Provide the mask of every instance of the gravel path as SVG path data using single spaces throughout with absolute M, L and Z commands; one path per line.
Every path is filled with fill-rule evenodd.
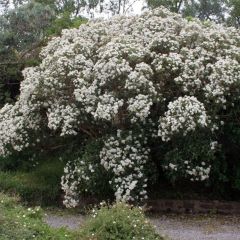
M 160 216 L 150 217 L 151 222 L 155 225 L 158 232 L 167 236 L 172 240 L 240 240 L 240 216 L 216 216 L 200 215 L 196 216 L 190 215 L 164 215 Z M 68 215 L 63 215 L 48 213 L 45 218 L 45 220 L 50 226 L 55 227 L 61 227 L 65 226 L 71 229 L 75 229 L 81 226 L 84 221 L 84 215 L 74 215 L 66 214 Z
M 240 240 L 240 217 L 222 216 L 193 216 L 189 215 L 181 216 L 171 216 L 161 216 L 157 218 L 151 218 L 152 223 L 156 226 L 157 230 L 159 233 L 167 235 L 170 239 L 175 240 Z

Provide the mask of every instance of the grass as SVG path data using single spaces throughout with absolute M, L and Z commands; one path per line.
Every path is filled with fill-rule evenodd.
M 30 208 L 26 208 L 20 205 L 17 198 L 10 197 L 0 192 L 0 240 L 30 240 L 34 239 L 41 240 L 77 240 L 77 233 L 68 230 L 63 228 L 57 229 L 50 228 L 48 225 L 43 222 L 43 215 L 42 211 L 40 207 Z
M 63 165 L 60 163 L 52 162 L 48 162 L 40 165 L 32 171 L 16 171 L 0 172 L 0 191 L 7 193 L 19 195 L 23 201 L 29 204 L 42 205 L 44 206 L 55 205 L 59 202 L 61 192 L 60 179 L 62 175 L 63 169 Z

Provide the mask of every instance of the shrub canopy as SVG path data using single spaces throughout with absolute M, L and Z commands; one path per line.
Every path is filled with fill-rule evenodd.
M 153 159 L 174 179 L 178 176 L 195 181 L 204 181 L 208 179 L 214 164 L 215 152 L 220 148 L 221 134 L 224 124 L 236 121 L 236 113 L 240 109 L 233 107 L 239 102 L 240 66 L 240 34 L 235 28 L 228 28 L 208 22 L 204 23 L 197 20 L 188 20 L 163 8 L 160 8 L 140 16 L 128 17 L 117 17 L 110 20 L 92 21 L 79 27 L 78 29 L 64 30 L 61 36 L 53 39 L 41 52 L 42 60 L 41 65 L 23 70 L 24 80 L 21 84 L 21 91 L 18 101 L 13 105 L 6 104 L 0 111 L 0 153 L 5 155 L 13 151 L 21 151 L 25 148 L 32 147 L 45 139 L 50 130 L 56 135 L 69 140 L 66 136 L 72 136 L 83 139 L 103 139 L 102 149 L 99 154 L 99 162 L 93 166 L 103 166 L 111 176 L 109 182 L 118 200 L 131 201 L 146 199 L 149 170 L 151 177 L 153 171 L 151 158 L 153 150 L 160 152 L 161 159 Z M 85 176 L 79 168 L 83 165 L 77 160 L 72 167 L 67 166 L 62 182 L 67 201 L 64 203 L 69 206 L 76 206 L 81 182 L 86 181 L 92 176 Z M 189 149 L 194 149 L 194 153 L 179 147 L 184 142 L 190 142 Z M 89 166 L 90 175 L 96 171 Z

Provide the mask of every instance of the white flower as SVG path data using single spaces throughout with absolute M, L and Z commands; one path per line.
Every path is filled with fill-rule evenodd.
M 180 97 L 176 100 L 168 104 L 168 111 L 163 115 L 165 116 L 160 118 L 160 122 L 158 135 L 162 138 L 163 141 L 169 141 L 172 136 L 180 132 L 185 136 L 188 132 L 193 131 L 198 127 L 208 127 L 209 118 L 207 115 L 204 105 L 200 102 L 193 96 L 183 96 L 185 97 Z

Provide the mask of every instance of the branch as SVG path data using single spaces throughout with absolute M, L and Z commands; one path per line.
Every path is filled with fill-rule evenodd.
M 127 12 L 133 5 L 135 3 L 140 0 L 135 0 L 126 8 L 128 9 L 124 10 L 123 14 L 126 14 Z M 125 8 L 125 7 L 124 6 L 124 8 Z
M 40 47 L 42 47 L 43 43 L 44 43 L 45 39 L 44 39 L 39 42 L 35 43 L 29 48 L 25 51 L 20 54 L 20 59 L 21 59 L 28 53 Z
M 79 127 L 80 130 L 85 133 L 93 139 L 95 138 L 94 134 L 89 130 L 87 130 L 81 127 Z
M 21 61 L 21 63 L 20 60 L 22 60 L 25 56 L 26 55 L 36 49 L 42 46 L 44 42 L 44 40 L 41 40 L 41 41 L 34 44 L 29 48 L 20 54 L 19 59 L 19 61 L 11 62 L 0 62 L 0 66 L 11 65 L 21 65 L 25 64 L 25 61 Z
M 121 0 L 118 0 L 118 8 L 117 13 L 119 16 L 121 9 Z
M 179 13 L 181 7 L 183 2 L 183 0 L 180 0 L 178 5 L 177 8 L 177 13 Z

